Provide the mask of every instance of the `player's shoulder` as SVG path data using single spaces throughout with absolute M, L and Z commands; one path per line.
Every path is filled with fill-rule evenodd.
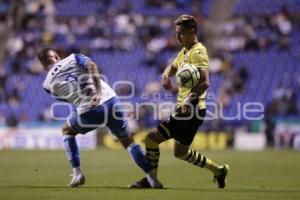
M 77 60 L 84 59 L 92 59 L 90 57 L 81 53 L 73 53 L 73 55 Z
M 209 59 L 208 56 L 207 51 L 204 45 L 200 43 L 198 43 L 194 45 L 191 50 L 190 57 L 189 61 L 193 64 L 200 67 L 204 67 L 207 68 L 208 66 Z
M 59 62 L 68 62 L 73 61 L 74 63 L 74 61 L 81 64 L 82 62 L 86 62 L 88 60 L 92 60 L 89 57 L 83 54 L 79 53 L 73 53 L 71 54 Z
M 58 66 L 63 65 L 64 66 L 73 62 L 76 61 L 75 56 L 75 54 L 70 54 L 70 55 L 62 59 L 58 62 L 54 64 L 54 66 Z
M 88 61 L 91 61 L 91 58 L 83 54 L 79 53 L 77 54 L 75 54 L 75 58 L 78 65 L 84 68 L 85 68 Z
M 73 53 L 71 54 L 65 58 L 60 61 L 65 61 L 76 60 L 76 54 Z
M 202 43 L 199 42 L 197 43 L 192 47 L 191 52 L 193 54 L 205 54 L 207 53 L 207 49 L 206 48 Z

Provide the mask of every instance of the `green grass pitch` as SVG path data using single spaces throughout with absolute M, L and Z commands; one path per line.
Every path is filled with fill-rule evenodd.
M 252 152 L 220 151 L 202 151 L 205 155 L 221 163 L 226 162 L 230 165 L 231 169 L 228 179 L 228 186 L 225 190 L 216 189 L 216 185 L 212 184 L 212 175 L 206 170 L 188 164 L 173 157 L 171 151 L 162 151 L 159 172 L 160 178 L 166 188 L 161 190 L 146 189 L 142 190 L 126 189 L 127 185 L 140 178 L 143 174 L 133 163 L 128 153 L 123 150 L 114 150 L 101 149 L 94 151 L 81 151 L 82 166 L 85 172 L 87 180 L 86 185 L 79 188 L 67 188 L 66 185 L 70 179 L 69 175 L 71 171 L 63 151 L 0 151 L 0 200 L 32 200 L 36 199 L 41 200 L 53 199 L 58 200 L 94 200 L 110 199 L 131 200 L 135 199 L 142 200 L 154 200 L 158 199 L 167 200 L 190 200 L 195 199 L 199 200 L 248 199 L 261 199 L 265 200 L 284 199 L 300 199 L 300 152 L 292 151 L 274 151 Z

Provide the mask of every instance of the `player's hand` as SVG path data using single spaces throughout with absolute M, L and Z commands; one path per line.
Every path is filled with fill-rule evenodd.
M 166 90 L 171 90 L 172 88 L 172 84 L 170 79 L 167 75 L 163 74 L 161 78 L 161 82 L 163 86 Z
M 101 94 L 97 93 L 93 95 L 90 101 L 91 104 L 94 108 L 94 106 L 98 106 L 98 105 L 100 102 L 101 98 Z
M 181 104 L 180 110 L 181 108 L 180 112 L 181 110 L 181 114 L 185 114 L 186 115 L 190 113 L 191 111 L 190 110 L 190 106 L 185 104 L 183 104 L 182 106 Z

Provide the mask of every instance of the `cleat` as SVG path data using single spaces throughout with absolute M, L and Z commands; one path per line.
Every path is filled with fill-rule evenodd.
M 163 185 L 155 178 L 155 180 L 151 179 L 150 182 L 148 179 L 148 182 L 151 186 L 151 188 L 158 189 L 163 189 Z
M 71 187 L 78 187 L 79 185 L 83 185 L 85 182 L 85 176 L 82 174 L 76 175 L 73 174 L 72 176 L 71 174 L 72 178 L 71 182 L 66 186 Z
M 228 173 L 230 170 L 229 166 L 226 164 L 225 163 L 221 169 L 221 171 L 220 175 L 216 176 L 215 174 L 214 178 L 214 182 L 217 182 L 219 188 L 225 188 L 226 186 L 226 177 Z
M 143 177 L 142 179 L 136 182 L 131 185 L 128 186 L 128 188 L 140 189 L 151 188 L 159 189 L 163 189 L 163 185 L 157 180 L 153 181 L 152 185 L 151 185 L 146 177 Z
M 142 189 L 143 188 L 151 188 L 151 186 L 146 177 L 145 177 L 140 180 L 128 186 L 128 188 Z

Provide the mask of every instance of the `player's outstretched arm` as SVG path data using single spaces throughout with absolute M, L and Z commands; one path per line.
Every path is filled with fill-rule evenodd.
M 90 60 L 86 63 L 86 66 L 95 86 L 96 92 L 93 96 L 91 100 L 91 104 L 94 106 L 97 106 L 99 104 L 101 97 L 101 88 L 100 75 L 97 64 Z

